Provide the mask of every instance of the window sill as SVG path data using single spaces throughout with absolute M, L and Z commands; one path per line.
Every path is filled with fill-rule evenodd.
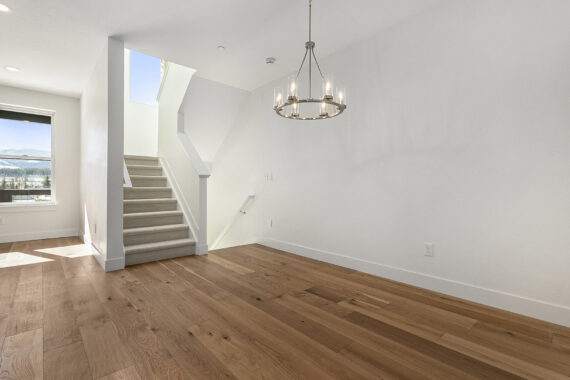
M 0 213 L 7 213 L 12 212 L 16 213 L 23 212 L 38 212 L 57 211 L 57 202 L 46 202 L 39 204 L 34 203 L 26 204 L 0 204 Z

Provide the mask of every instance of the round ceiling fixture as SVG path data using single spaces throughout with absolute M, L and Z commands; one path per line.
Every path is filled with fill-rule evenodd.
M 0 4 L 0 12 L 2 12 L 6 13 L 11 11 L 11 9 L 7 6 L 1 3 Z
M 221 52 L 224 52 L 226 50 L 225 46 L 220 45 L 216 47 L 217 50 Z
M 13 72 L 18 72 L 21 70 L 17 67 L 11 66 L 4 66 L 5 70 Z
M 340 115 L 346 108 L 346 91 L 341 87 L 334 87 L 334 82 L 332 76 L 324 76 L 314 51 L 315 43 L 312 39 L 312 0 L 309 0 L 309 39 L 305 44 L 305 53 L 297 74 L 290 77 L 287 83 L 287 89 L 286 93 L 279 87 L 274 89 L 274 110 L 279 116 L 295 120 L 318 120 L 331 118 Z M 307 58 L 308 55 L 308 96 L 302 99 L 299 95 L 300 93 L 299 78 Z M 313 98 L 312 80 L 313 72 L 313 58 L 322 82 L 322 97 L 317 98 Z

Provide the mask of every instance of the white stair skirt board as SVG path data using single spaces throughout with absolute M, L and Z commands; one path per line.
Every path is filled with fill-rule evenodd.
M 259 244 L 317 260 L 337 265 L 408 284 L 460 298 L 550 322 L 570 327 L 570 307 L 555 304 L 466 283 L 383 264 L 355 258 L 340 254 L 312 248 L 269 238 L 261 238 Z
M 133 187 L 124 189 L 123 228 L 124 260 L 126 265 L 131 265 L 171 258 L 196 254 L 196 244 L 176 195 L 169 186 L 168 179 L 163 173 L 160 161 L 157 157 L 131 156 L 125 156 L 125 160 L 130 179 Z
M 89 243 L 84 243 L 89 245 L 93 256 L 101 266 L 105 272 L 114 271 L 124 269 L 125 265 L 125 258 L 121 257 L 113 259 L 107 259 L 93 244 Z

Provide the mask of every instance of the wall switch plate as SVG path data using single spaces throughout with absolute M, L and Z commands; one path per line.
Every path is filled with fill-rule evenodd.
M 428 257 L 434 257 L 434 243 L 430 242 L 425 242 L 424 244 L 425 246 L 424 255 Z
M 268 223 L 268 227 L 271 229 L 273 226 L 273 219 L 271 218 L 269 218 Z

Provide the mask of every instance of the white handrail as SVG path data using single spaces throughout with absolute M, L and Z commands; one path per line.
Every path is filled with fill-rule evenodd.
M 132 188 L 132 184 L 125 160 L 123 160 L 124 167 L 123 170 L 123 179 L 124 185 L 123 183 L 124 188 Z
M 212 245 L 211 249 L 215 249 L 219 244 L 227 233 L 236 220 L 239 215 L 244 215 L 247 213 L 247 209 L 251 204 L 255 198 L 255 195 L 248 195 L 237 212 L 235 213 L 233 217 L 220 233 L 218 237 Z

